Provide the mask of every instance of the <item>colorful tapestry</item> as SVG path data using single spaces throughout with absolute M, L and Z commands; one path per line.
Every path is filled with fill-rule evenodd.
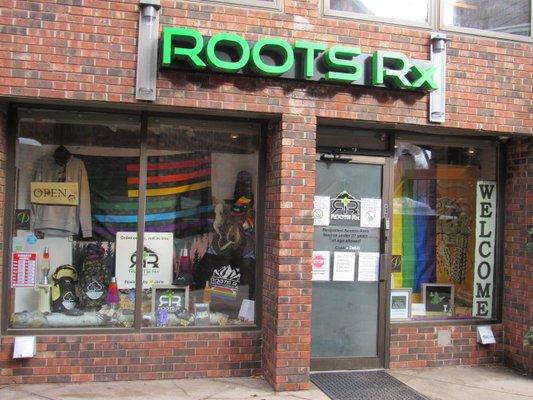
M 435 214 L 436 204 L 436 183 L 435 179 L 418 179 L 413 181 L 413 196 L 416 206 L 414 210 L 413 222 L 414 232 L 414 277 L 413 292 L 417 293 L 421 291 L 423 283 L 431 283 L 436 281 L 436 218 Z
M 403 230 L 402 232 L 403 220 L 403 207 L 402 200 L 403 194 L 402 171 L 402 165 L 400 162 L 396 162 L 394 168 L 395 183 L 393 205 L 392 230 L 392 257 L 393 261 L 392 276 L 392 280 L 391 284 L 392 288 L 402 288 L 403 284 L 402 268 Z
M 398 158 L 395 168 L 396 181 L 394 194 L 392 256 L 396 262 L 392 274 L 392 284 L 394 288 L 412 288 L 414 293 L 420 292 L 423 283 L 436 282 L 436 258 L 435 253 L 436 231 L 436 218 L 435 214 L 436 204 L 436 183 L 433 169 L 416 169 L 413 157 L 408 154 L 403 154 Z
M 472 300 L 472 290 L 474 271 L 475 221 L 476 199 L 476 183 L 480 175 L 479 168 L 474 166 L 446 165 L 437 165 L 438 184 L 437 189 L 437 211 L 439 216 L 436 228 L 437 238 L 437 278 L 439 283 L 451 283 L 455 285 L 455 294 L 456 302 L 470 307 Z
M 207 232 L 213 216 L 213 209 L 211 195 L 211 155 L 205 152 L 192 152 L 166 156 L 148 156 L 145 226 L 145 231 L 154 232 L 173 232 L 175 238 L 179 238 Z M 117 231 L 136 231 L 138 218 L 139 174 L 139 158 L 124 157 L 78 156 L 84 161 L 87 170 L 91 192 L 91 202 L 93 225 L 93 237 L 108 240 L 114 240 Z
M 414 235 L 414 223 L 413 206 L 409 203 L 412 201 L 413 193 L 413 181 L 408 179 L 403 182 L 403 199 L 402 232 L 402 283 L 404 288 L 413 288 L 415 280 L 414 279 L 415 262 Z

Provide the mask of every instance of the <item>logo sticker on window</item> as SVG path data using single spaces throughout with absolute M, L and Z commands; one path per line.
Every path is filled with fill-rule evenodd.
M 346 191 L 342 191 L 335 198 L 331 199 L 331 213 L 330 218 L 334 220 L 360 220 L 360 200 L 355 198 L 350 194 Z

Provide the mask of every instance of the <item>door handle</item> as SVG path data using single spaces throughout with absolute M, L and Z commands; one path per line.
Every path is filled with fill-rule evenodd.
M 384 269 L 384 267 L 385 255 L 381 253 L 379 257 L 379 264 L 378 268 L 379 268 L 378 272 L 378 276 L 379 278 L 378 280 L 381 284 L 381 282 L 385 282 L 385 278 L 382 277 Z

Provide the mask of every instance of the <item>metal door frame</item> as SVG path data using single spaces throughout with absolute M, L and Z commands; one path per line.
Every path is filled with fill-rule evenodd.
M 374 164 L 382 165 L 382 206 L 381 249 L 382 255 L 381 259 L 378 294 L 379 303 L 378 308 L 378 314 L 377 357 L 329 357 L 311 358 L 311 371 L 351 370 L 368 369 L 387 368 L 389 360 L 390 327 L 389 322 L 389 300 L 391 268 L 391 249 L 392 243 L 391 238 L 392 216 L 393 176 L 393 163 L 391 157 L 355 155 L 346 155 L 337 160 L 321 160 L 322 154 L 317 154 L 317 162 L 337 162 L 355 164 Z

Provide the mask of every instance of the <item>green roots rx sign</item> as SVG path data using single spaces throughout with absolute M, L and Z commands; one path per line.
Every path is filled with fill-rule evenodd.
M 328 82 L 352 85 L 359 85 L 430 91 L 438 89 L 434 75 L 435 70 L 430 61 L 409 59 L 403 54 L 399 52 L 377 50 L 370 54 L 362 54 L 360 48 L 340 45 L 327 46 L 323 43 L 298 40 L 292 44 L 280 38 L 263 38 L 254 43 L 248 41 L 240 35 L 232 33 L 219 33 L 211 37 L 205 37 L 197 30 L 188 28 L 164 27 L 162 36 L 160 68 L 169 68 L 210 72 L 233 73 L 268 77 Z

